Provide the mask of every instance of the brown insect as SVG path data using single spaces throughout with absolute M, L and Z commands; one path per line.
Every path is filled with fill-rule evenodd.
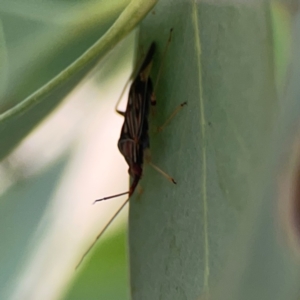
M 119 150 L 124 157 L 129 167 L 128 171 L 131 178 L 131 183 L 129 191 L 96 200 L 94 203 L 128 194 L 130 196 L 122 205 L 103 229 L 96 238 L 94 242 L 85 253 L 77 266 L 78 267 L 84 258 L 100 237 L 113 221 L 125 206 L 134 192 L 142 176 L 143 170 L 143 165 L 146 151 L 149 149 L 150 145 L 148 132 L 149 128 L 149 124 L 148 120 L 150 111 L 150 106 L 156 104 L 156 99 L 153 84 L 149 75 L 152 66 L 153 58 L 155 51 L 155 43 L 153 42 L 150 46 L 145 58 L 138 71 L 130 87 L 127 106 L 125 113 L 117 109 L 115 111 L 124 117 L 124 122 L 121 130 L 121 134 L 118 143 Z M 151 166 L 173 183 L 176 184 L 175 180 L 151 162 L 151 161 L 147 161 Z M 177 108 L 163 126 L 159 127 L 159 131 L 169 122 L 186 103 L 185 101 Z M 170 36 L 164 53 L 166 53 L 167 47 L 171 39 L 171 32 Z

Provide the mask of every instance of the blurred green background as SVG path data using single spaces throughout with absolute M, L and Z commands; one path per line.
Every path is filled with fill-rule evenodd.
M 91 206 L 95 199 L 127 188 L 128 180 L 126 166 L 119 154 L 116 145 L 122 121 L 114 112 L 114 106 L 131 71 L 134 40 L 134 34 L 117 46 L 98 66 L 95 62 L 64 89 L 47 100 L 49 104 L 39 107 L 28 116 L 20 130 L 19 121 L 0 130 L 2 135 L 1 152 L 3 159 L 0 169 L 1 213 L 0 224 L 1 239 L 0 248 L 0 299 L 99 299 L 99 294 L 104 299 L 126 299 L 129 293 L 125 222 L 126 211 L 97 245 L 91 254 L 75 272 L 75 267 L 84 252 L 118 206 L 118 201 L 96 206 Z M 1 1 L 0 6 L 1 29 L 0 56 L 1 69 L 0 102 L 0 112 L 4 111 L 25 98 L 61 71 L 98 40 L 113 23 L 129 2 L 128 1 Z M 63 97 L 83 79 L 82 83 L 60 104 Z M 30 136 L 22 142 L 22 138 L 33 129 Z M 73 180 L 79 174 L 77 185 Z M 42 123 L 37 127 L 37 122 L 43 119 Z M 89 156 L 90 164 L 85 160 Z M 63 250 L 57 249 L 60 244 Z

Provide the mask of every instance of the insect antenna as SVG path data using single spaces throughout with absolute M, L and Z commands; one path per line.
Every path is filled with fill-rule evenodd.
M 161 62 L 156 79 L 153 91 L 154 91 L 154 95 L 155 94 L 159 80 L 160 77 L 162 72 L 163 67 L 163 63 L 165 60 L 165 59 L 169 46 L 170 45 L 172 36 L 173 28 L 171 28 L 170 31 L 168 40 L 165 46 L 165 48 L 162 55 Z
M 115 219 L 123 209 L 129 201 L 130 198 L 128 198 L 121 206 L 118 210 L 112 217 L 102 230 L 97 236 L 94 241 L 83 255 L 81 259 L 77 265 L 75 269 L 77 269 L 81 264 L 87 255 L 96 243 L 98 240 L 105 232 L 110 225 Z M 124 193 L 123 194 L 125 194 L 130 193 L 128 192 Z M 121 195 L 123 195 L 122 194 L 118 194 Z M 99 201 L 101 200 L 100 198 Z
M 95 200 L 93 204 L 95 204 L 97 202 L 103 201 L 118 197 L 124 195 L 128 194 L 131 192 L 129 191 L 125 192 L 122 193 L 118 194 L 117 194 L 110 196 Z

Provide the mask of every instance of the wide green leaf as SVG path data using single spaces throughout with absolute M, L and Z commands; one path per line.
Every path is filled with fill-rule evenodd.
M 154 40 L 159 46 L 154 61 L 154 79 L 162 62 L 163 69 L 157 88 L 157 112 L 152 119 L 151 146 L 153 162 L 176 179 L 177 186 L 172 185 L 153 169 L 145 164 L 142 185 L 143 193 L 131 200 L 129 227 L 132 299 L 201 299 L 212 293 L 216 285 L 220 283 L 230 250 L 237 254 L 231 247 L 241 223 L 250 205 L 260 194 L 267 164 L 278 108 L 275 84 L 271 17 L 269 4 L 263 2 L 251 1 L 246 4 L 231 1 L 224 3 L 173 1 L 160 2 L 142 24 L 140 34 L 140 42 L 144 49 Z M 174 109 L 185 100 L 188 104 L 159 135 L 155 128 L 163 123 Z M 174 29 L 172 40 L 163 63 L 162 53 L 168 37 L 170 28 Z

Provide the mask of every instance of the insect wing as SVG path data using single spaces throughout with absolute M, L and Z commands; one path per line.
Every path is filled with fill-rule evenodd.
M 125 158 L 126 162 L 130 165 L 138 163 L 142 163 L 142 147 L 140 147 L 140 138 L 144 127 L 145 117 L 145 110 L 146 106 L 145 100 L 142 94 L 138 91 L 136 89 L 138 85 L 136 81 L 132 85 L 130 91 L 129 96 L 124 122 L 122 129 L 121 134 L 118 145 L 120 151 Z
M 143 128 L 145 117 L 147 117 L 147 100 L 145 97 L 145 93 L 148 85 L 138 80 L 136 80 L 132 85 L 130 90 L 128 102 L 127 107 L 125 114 L 125 118 L 123 128 L 125 134 L 127 133 L 130 138 L 137 142 L 141 135 L 141 132 Z
M 118 144 L 119 149 L 126 161 L 129 166 L 132 166 L 136 164 L 139 164 L 143 162 L 141 153 L 140 149 L 142 149 L 139 145 L 134 143 L 134 141 L 129 139 L 124 139 L 126 140 L 120 140 Z

